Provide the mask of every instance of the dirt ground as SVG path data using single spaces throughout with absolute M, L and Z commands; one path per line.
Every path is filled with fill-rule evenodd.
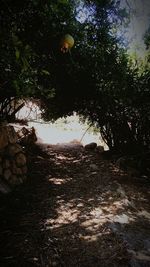
M 30 149 L 28 166 L 29 170 L 28 178 L 26 183 L 16 188 L 13 192 L 8 195 L 0 195 L 0 266 L 25 267 L 35 266 L 48 267 L 114 267 L 146 267 L 150 266 L 150 207 L 149 203 L 150 189 L 150 183 L 148 179 L 139 177 L 132 177 L 118 169 L 110 160 L 106 159 L 99 153 L 95 151 L 86 151 L 83 147 L 77 146 L 60 146 L 36 145 Z

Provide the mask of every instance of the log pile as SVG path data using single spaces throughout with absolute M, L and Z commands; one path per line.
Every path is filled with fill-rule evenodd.
M 18 139 L 18 138 L 13 126 L 9 126 L 1 125 L 0 128 L 0 180 L 2 183 L 5 182 L 9 185 L 12 186 L 23 183 L 23 182 L 26 178 L 27 170 L 27 162 L 25 153 L 21 145 L 17 143 Z

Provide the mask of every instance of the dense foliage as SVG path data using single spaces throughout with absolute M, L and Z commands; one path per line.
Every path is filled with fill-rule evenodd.
M 38 101 L 43 111 L 43 117 L 48 120 L 68 115 L 74 111 L 86 118 L 100 130 L 104 139 L 110 148 L 125 152 L 141 151 L 148 149 L 150 140 L 150 101 L 149 97 L 150 79 L 149 81 L 150 71 L 149 64 L 147 64 L 141 69 L 136 64 L 132 65 L 128 56 L 120 45 L 121 39 L 117 38 L 115 34 L 117 29 L 127 13 L 120 9 L 119 1 L 104 0 L 96 1 L 51 0 L 51 1 L 30 0 L 22 2 L 15 0 L 3 0 L 1 3 L 0 14 L 1 26 L 0 35 L 1 39 L 0 58 L 0 104 L 2 119 L 12 120 L 16 110 L 22 106 L 22 100 L 28 98 Z M 60 41 L 63 35 L 69 33 L 74 37 L 75 44 L 70 53 L 61 54 Z

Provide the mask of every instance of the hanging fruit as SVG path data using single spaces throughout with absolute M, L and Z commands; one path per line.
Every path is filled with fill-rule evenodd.
M 63 36 L 60 43 L 60 48 L 62 53 L 66 53 L 70 51 L 70 50 L 74 45 L 74 38 L 69 34 L 67 34 Z

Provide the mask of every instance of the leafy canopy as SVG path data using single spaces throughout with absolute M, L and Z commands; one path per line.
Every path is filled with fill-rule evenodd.
M 38 101 L 43 111 L 43 117 L 48 120 L 71 114 L 74 111 L 88 119 L 100 129 L 104 139 L 111 148 L 116 147 L 121 150 L 136 147 L 142 147 L 149 144 L 150 137 L 149 128 L 149 87 L 149 65 L 145 64 L 140 70 L 136 63 L 131 65 L 131 61 L 126 52 L 121 46 L 122 37 L 115 33 L 123 21 L 128 22 L 128 15 L 125 10 L 120 8 L 120 1 L 102 0 L 86 0 L 82 1 L 66 0 L 28 0 L 23 2 L 16 0 L 2 0 L 0 12 L 1 24 L 0 37 L 1 41 L 0 54 L 0 87 L 1 109 L 3 116 L 7 114 L 6 109 L 7 103 L 12 106 L 12 100 L 30 98 Z M 62 53 L 60 47 L 60 39 L 66 34 L 72 35 L 75 41 L 75 45 L 69 53 Z

